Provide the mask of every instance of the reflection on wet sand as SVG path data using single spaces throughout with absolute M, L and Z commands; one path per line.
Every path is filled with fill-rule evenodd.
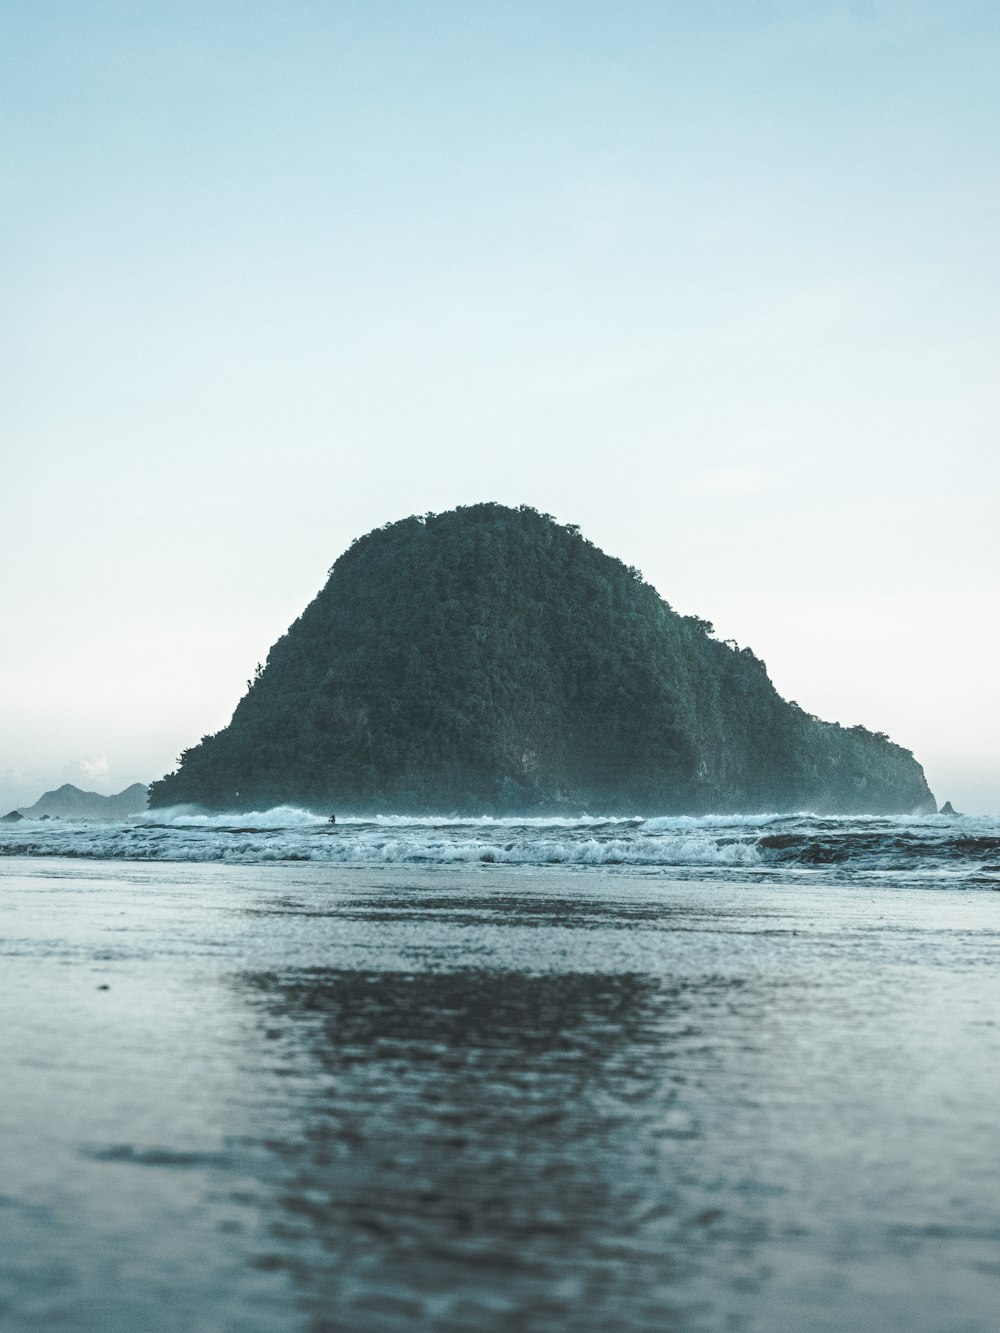
M 312 970 L 291 975 L 255 974 L 242 979 L 276 1048 L 282 1074 L 302 1092 L 287 1136 L 268 1145 L 283 1164 L 273 1201 L 272 1246 L 255 1263 L 289 1270 L 316 1330 L 412 1327 L 545 1329 L 697 1327 L 697 1311 L 685 1308 L 671 1287 L 679 1273 L 704 1260 L 706 1241 L 723 1219 L 691 1165 L 699 1153 L 699 1121 L 686 1103 L 685 1088 L 714 1062 L 701 1022 L 701 1011 L 729 1003 L 739 984 L 715 979 L 678 987 L 637 975 L 356 972 Z M 719 1235 L 732 1264 L 751 1236 Z
M 326 868 L 74 865 L 0 868 L 0 1063 L 5 1077 L 0 1106 L 0 1325 L 5 1333 L 265 1333 L 673 1330 L 683 1333 L 991 1333 L 995 1327 L 1000 1171 L 995 1151 L 1000 1035 L 995 996 L 1000 943 L 992 894 L 681 883 L 646 877 L 362 871 L 332 875 Z

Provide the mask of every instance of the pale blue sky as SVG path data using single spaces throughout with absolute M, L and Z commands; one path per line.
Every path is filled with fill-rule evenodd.
M 107 791 L 162 774 L 183 747 L 226 722 L 255 663 L 302 608 L 351 538 L 389 519 L 483 499 L 535 503 L 642 570 L 669 601 L 760 652 L 781 692 L 824 717 L 886 730 L 923 760 L 936 795 L 972 810 L 1000 810 L 997 482 L 1000 7 L 992 3 L 627 3 L 339 3 L 187 3 L 9 0 L 0 9 L 0 293 L 0 523 L 4 554 L 0 806 L 22 803 L 66 779 Z

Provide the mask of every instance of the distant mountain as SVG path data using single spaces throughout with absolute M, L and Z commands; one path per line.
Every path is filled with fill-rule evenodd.
M 921 768 L 910 752 L 863 727 L 826 723 L 781 699 L 753 651 L 714 638 L 710 623 L 674 612 L 634 569 L 603 553 L 578 533 L 531 509 L 483 504 L 394 523 L 357 539 L 334 566 L 325 587 L 272 649 L 226 728 L 183 753 L 177 771 L 150 786 L 151 806 L 196 803 L 215 810 L 245 810 L 289 802 L 332 811 L 682 813 L 788 811 L 892 813 L 936 808 Z
M 44 815 L 52 817 L 85 819 L 118 820 L 146 810 L 148 802 L 148 788 L 143 784 L 137 782 L 116 795 L 104 796 L 97 793 L 84 791 L 71 784 L 66 784 L 55 790 L 47 792 L 31 807 L 21 807 L 18 813 L 27 818 L 38 818 Z

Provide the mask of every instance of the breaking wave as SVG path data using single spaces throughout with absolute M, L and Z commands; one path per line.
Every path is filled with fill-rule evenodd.
M 270 810 L 236 814 L 210 814 L 189 806 L 160 810 L 119 823 L 27 819 L 0 831 L 0 856 L 55 856 L 144 861 L 233 863 L 304 862 L 349 866 L 487 866 L 624 868 L 702 878 L 738 872 L 787 880 L 806 875 L 838 879 L 905 877 L 907 883 L 944 884 L 1000 888 L 1000 819 L 955 817 L 818 817 L 810 814 L 741 816 L 577 817 L 344 816 L 331 825 L 327 816 L 285 805 Z

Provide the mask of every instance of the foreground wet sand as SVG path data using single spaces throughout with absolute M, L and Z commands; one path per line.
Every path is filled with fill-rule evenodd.
M 1000 1055 L 998 898 L 988 893 L 793 887 L 740 881 L 704 884 L 608 873 L 200 866 L 0 861 L 0 1139 L 0 1325 L 6 1330 L 609 1330 L 993 1330 L 1000 1270 L 1000 1167 L 995 1151 Z

